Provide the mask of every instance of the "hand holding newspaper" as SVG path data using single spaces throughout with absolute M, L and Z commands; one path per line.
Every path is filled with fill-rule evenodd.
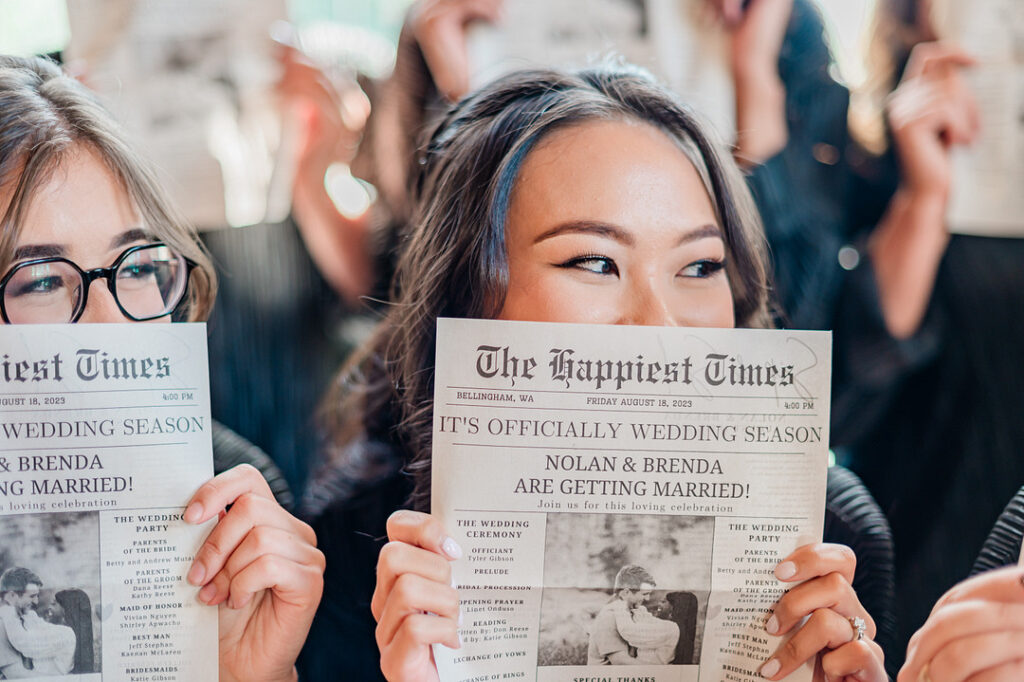
M 464 558 L 452 564 L 462 610 L 461 649 L 433 648 L 441 680 L 535 679 L 545 681 L 650 680 L 763 680 L 759 670 L 785 639 L 766 634 L 765 623 L 787 586 L 773 575 L 776 565 L 799 546 L 822 541 L 829 418 L 830 336 L 822 332 L 600 326 L 443 319 L 438 322 L 433 444 L 433 512 L 463 550 Z M 811 680 L 811 668 L 805 665 L 786 679 Z M 605 665 L 630 665 L 614 676 Z
M 185 576 L 212 524 L 194 525 L 182 521 L 183 509 L 198 487 L 212 476 L 208 377 L 204 324 L 127 324 L 123 325 L 0 325 L 0 541 L 5 550 L 0 568 L 0 673 L 7 677 L 81 675 L 83 680 L 213 680 L 217 678 L 218 642 L 217 609 L 203 606 Z

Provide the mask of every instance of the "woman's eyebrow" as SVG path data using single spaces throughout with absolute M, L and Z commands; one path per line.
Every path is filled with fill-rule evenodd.
M 53 244 L 30 244 L 19 247 L 14 251 L 13 260 L 16 261 L 41 258 L 59 257 L 66 255 L 66 249 L 63 245 Z
M 535 238 L 533 243 L 536 244 L 556 236 L 573 233 L 591 234 L 612 239 L 628 246 L 634 245 L 635 241 L 633 236 L 629 233 L 616 226 L 596 221 L 581 220 L 577 221 L 570 221 L 559 224 L 547 230 Z
M 716 238 L 724 240 L 722 232 L 717 225 L 709 223 L 696 228 L 683 234 L 678 241 L 677 246 L 706 238 Z
M 569 221 L 558 225 L 544 232 L 534 239 L 534 244 L 563 234 L 574 233 L 592 234 L 612 239 L 628 246 L 633 246 L 635 242 L 634 235 L 614 225 L 595 221 Z M 676 245 L 678 246 L 706 238 L 716 238 L 724 240 L 721 230 L 716 224 L 707 223 L 682 234 Z
M 115 236 L 111 241 L 110 249 L 113 250 L 137 241 L 145 241 L 151 238 L 142 228 L 132 228 Z

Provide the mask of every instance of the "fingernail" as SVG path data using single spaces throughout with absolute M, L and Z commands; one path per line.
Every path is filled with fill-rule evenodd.
M 772 678 L 779 672 L 781 665 L 777 659 L 771 659 L 763 665 L 760 672 L 763 677 L 768 678 Z
M 184 520 L 189 523 L 197 523 L 203 514 L 203 508 L 201 504 L 197 502 L 192 502 L 187 508 L 184 514 Z
M 464 621 L 463 613 L 461 607 L 460 607 L 457 619 L 457 625 L 460 629 L 463 625 Z
M 462 648 L 463 644 L 462 635 L 461 637 L 461 632 L 457 632 L 458 648 Z
M 797 572 L 797 566 L 792 561 L 786 561 L 781 563 L 776 567 L 775 572 L 776 577 L 781 580 L 786 580 L 792 578 Z
M 205 574 L 205 569 L 201 563 L 196 562 L 192 566 L 187 576 L 188 582 L 194 585 L 203 585 Z
M 462 549 L 454 539 L 450 537 L 446 537 L 442 544 L 442 550 L 449 558 L 454 560 L 462 557 L 463 553 Z
M 199 599 L 205 603 L 209 604 L 212 601 L 216 594 L 217 589 L 215 583 L 209 583 L 200 590 L 198 594 Z
M 768 633 L 774 635 L 778 633 L 779 627 L 779 623 L 775 615 L 772 615 L 767 622 L 765 628 Z

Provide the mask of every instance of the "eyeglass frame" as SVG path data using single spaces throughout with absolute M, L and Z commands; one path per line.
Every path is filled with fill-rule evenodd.
M 171 248 L 171 252 L 185 262 L 185 283 L 182 289 L 181 297 L 170 310 L 161 314 L 145 317 L 137 317 L 128 312 L 121 303 L 117 294 L 114 275 L 118 269 L 131 254 L 143 250 L 156 247 L 169 247 L 163 242 L 153 242 L 133 246 L 123 251 L 110 266 L 83 270 L 76 262 L 61 256 L 53 256 L 23 261 L 12 266 L 0 280 L 0 316 L 5 324 L 11 324 L 6 311 L 5 298 L 6 286 L 16 272 L 23 268 L 46 263 L 63 262 L 71 266 L 79 275 L 83 284 L 83 291 L 78 308 L 67 323 L 76 323 L 84 313 L 88 302 L 88 293 L 94 280 L 101 278 L 105 279 L 112 298 L 123 315 L 132 321 L 141 322 L 153 320 L 173 314 L 185 299 L 192 271 L 198 264 Z

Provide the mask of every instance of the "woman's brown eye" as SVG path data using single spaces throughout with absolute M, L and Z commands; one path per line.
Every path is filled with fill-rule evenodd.
M 685 267 L 680 274 L 685 277 L 702 278 L 708 278 L 724 268 L 725 264 L 724 260 L 722 261 L 710 259 L 703 259 Z
M 602 275 L 617 275 L 618 271 L 614 261 L 606 257 L 594 256 L 586 256 L 584 257 L 574 258 L 561 264 L 559 267 L 568 268 L 575 268 Z

